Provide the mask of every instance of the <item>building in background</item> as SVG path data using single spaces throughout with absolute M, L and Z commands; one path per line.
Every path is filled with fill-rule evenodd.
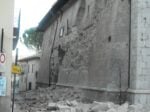
M 14 14 L 14 0 L 0 0 L 0 41 L 2 44 L 2 37 L 1 39 L 2 31 L 2 27 L 4 31 L 3 35 L 4 33 L 3 38 L 4 36 L 3 44 L 3 48 L 1 52 L 5 53 L 6 57 L 5 63 L 4 67 L 5 65 L 5 70 L 1 73 L 1 77 L 5 77 L 6 79 L 6 89 L 4 95 L 5 96 L 0 96 L 0 111 L 3 112 L 11 112 L 11 73 L 12 57 L 12 50 L 13 42 L 12 44 L 13 36 L 13 30 Z M 2 45 L 1 43 L 0 47 Z M 0 64 L 2 64 L 1 62 Z
M 19 64 L 22 68 L 22 70 L 23 70 L 21 75 L 17 76 L 19 77 L 19 84 L 18 88 L 19 92 L 28 91 L 28 90 L 32 90 L 36 89 L 36 81 L 38 76 L 39 66 L 40 57 L 38 56 L 29 56 L 31 57 L 27 57 L 19 60 Z
M 49 85 L 57 83 L 57 85 L 66 86 L 76 87 L 80 88 L 84 90 L 86 96 L 93 99 L 103 101 L 124 102 L 128 100 L 132 103 L 137 103 L 150 104 L 150 59 L 150 31 L 150 1 L 148 0 L 58 0 L 56 4 L 53 7 L 42 20 L 39 25 L 38 30 L 44 32 L 42 50 L 42 55 L 40 63 L 40 67 L 38 79 L 38 83 L 42 85 Z

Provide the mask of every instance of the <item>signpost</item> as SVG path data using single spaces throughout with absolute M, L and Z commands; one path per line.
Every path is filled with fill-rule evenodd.
M 15 91 L 16 79 L 16 74 L 14 74 L 13 89 L 13 93 L 12 106 L 12 112 L 14 112 L 14 105 L 15 95 Z M 16 52 L 15 65 L 16 66 L 17 66 L 18 56 L 18 49 L 17 47 Z
M 12 106 L 12 112 L 14 112 L 14 105 L 15 95 L 15 91 L 16 77 L 16 73 L 14 73 L 14 77 L 13 88 L 13 93 Z M 20 23 L 21 13 L 21 9 L 19 13 L 18 24 L 18 34 L 16 38 L 19 38 L 20 27 Z M 15 64 L 17 67 L 18 55 L 18 49 L 17 47 L 16 52 Z M 15 68 L 14 72 L 16 70 Z

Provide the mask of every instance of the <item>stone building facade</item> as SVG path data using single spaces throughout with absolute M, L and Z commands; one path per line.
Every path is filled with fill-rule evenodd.
M 47 15 L 44 18 L 39 25 L 38 30 L 44 31 L 42 50 L 42 54 L 41 58 L 39 75 L 38 79 L 38 83 L 43 84 L 49 84 L 57 83 L 57 85 L 66 86 L 76 87 L 84 89 L 85 96 L 89 98 L 105 101 L 123 102 L 128 100 L 132 103 L 148 103 L 150 100 L 146 101 L 147 97 L 150 98 L 148 93 L 144 98 L 146 98 L 145 100 L 141 97 L 139 97 L 139 101 L 135 99 L 137 94 L 142 93 L 143 89 L 148 89 L 148 82 L 142 82 L 146 85 L 143 86 L 138 78 L 142 80 L 140 76 L 142 75 L 143 81 L 146 80 L 142 71 L 142 70 L 148 73 L 147 68 L 142 68 L 147 65 L 142 65 L 143 61 L 147 61 L 148 58 L 142 57 L 139 54 L 136 49 L 141 47 L 138 38 L 141 38 L 140 33 L 148 39 L 150 34 L 147 31 L 145 26 L 145 30 L 140 27 L 143 25 L 147 25 L 148 28 L 150 28 L 147 18 L 150 4 L 148 0 L 140 1 L 142 0 L 67 0 L 63 2 L 59 0 L 57 2 Z M 145 23 L 140 17 L 143 13 L 144 11 L 145 13 Z M 148 47 L 143 47 L 143 53 L 147 53 Z M 148 42 L 143 38 L 143 44 Z M 141 89 L 139 93 L 137 91 L 137 89 Z M 146 35 L 141 31 L 147 32 Z M 149 62 L 144 62 L 147 64 Z M 143 11 L 142 13 L 141 8 Z M 141 94 L 144 95 L 145 93 Z

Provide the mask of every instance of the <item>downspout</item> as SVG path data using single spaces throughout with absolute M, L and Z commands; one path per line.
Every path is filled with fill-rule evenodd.
M 56 38 L 57 31 L 58 25 L 58 19 L 57 19 L 55 32 L 54 37 L 54 39 L 52 45 L 51 52 L 49 60 L 49 88 L 51 85 L 51 72 L 52 74 L 51 67 L 51 60 L 53 52 L 55 42 Z
M 129 0 L 130 7 L 129 12 L 130 17 L 129 24 L 129 55 L 128 68 L 128 90 L 130 87 L 130 73 L 131 67 L 130 69 L 131 65 L 131 26 L 132 28 L 131 23 L 132 13 L 131 15 L 132 11 L 132 0 Z
M 122 80 L 121 72 L 121 68 L 119 66 L 119 89 L 120 87 L 119 96 L 119 102 L 120 106 L 122 103 L 122 83 L 121 78 Z

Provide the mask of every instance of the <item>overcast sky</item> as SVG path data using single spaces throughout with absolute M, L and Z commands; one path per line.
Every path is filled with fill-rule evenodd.
M 14 26 L 17 26 L 17 20 L 20 8 L 21 10 L 21 29 L 20 36 L 22 36 L 22 33 L 27 29 L 31 27 L 35 27 L 38 26 L 38 25 L 41 20 L 46 14 L 57 0 L 15 0 L 15 13 Z M 33 53 L 33 52 L 29 50 L 23 45 L 19 42 L 18 46 L 20 53 L 19 51 L 20 57 L 25 57 L 29 55 L 32 55 Z

